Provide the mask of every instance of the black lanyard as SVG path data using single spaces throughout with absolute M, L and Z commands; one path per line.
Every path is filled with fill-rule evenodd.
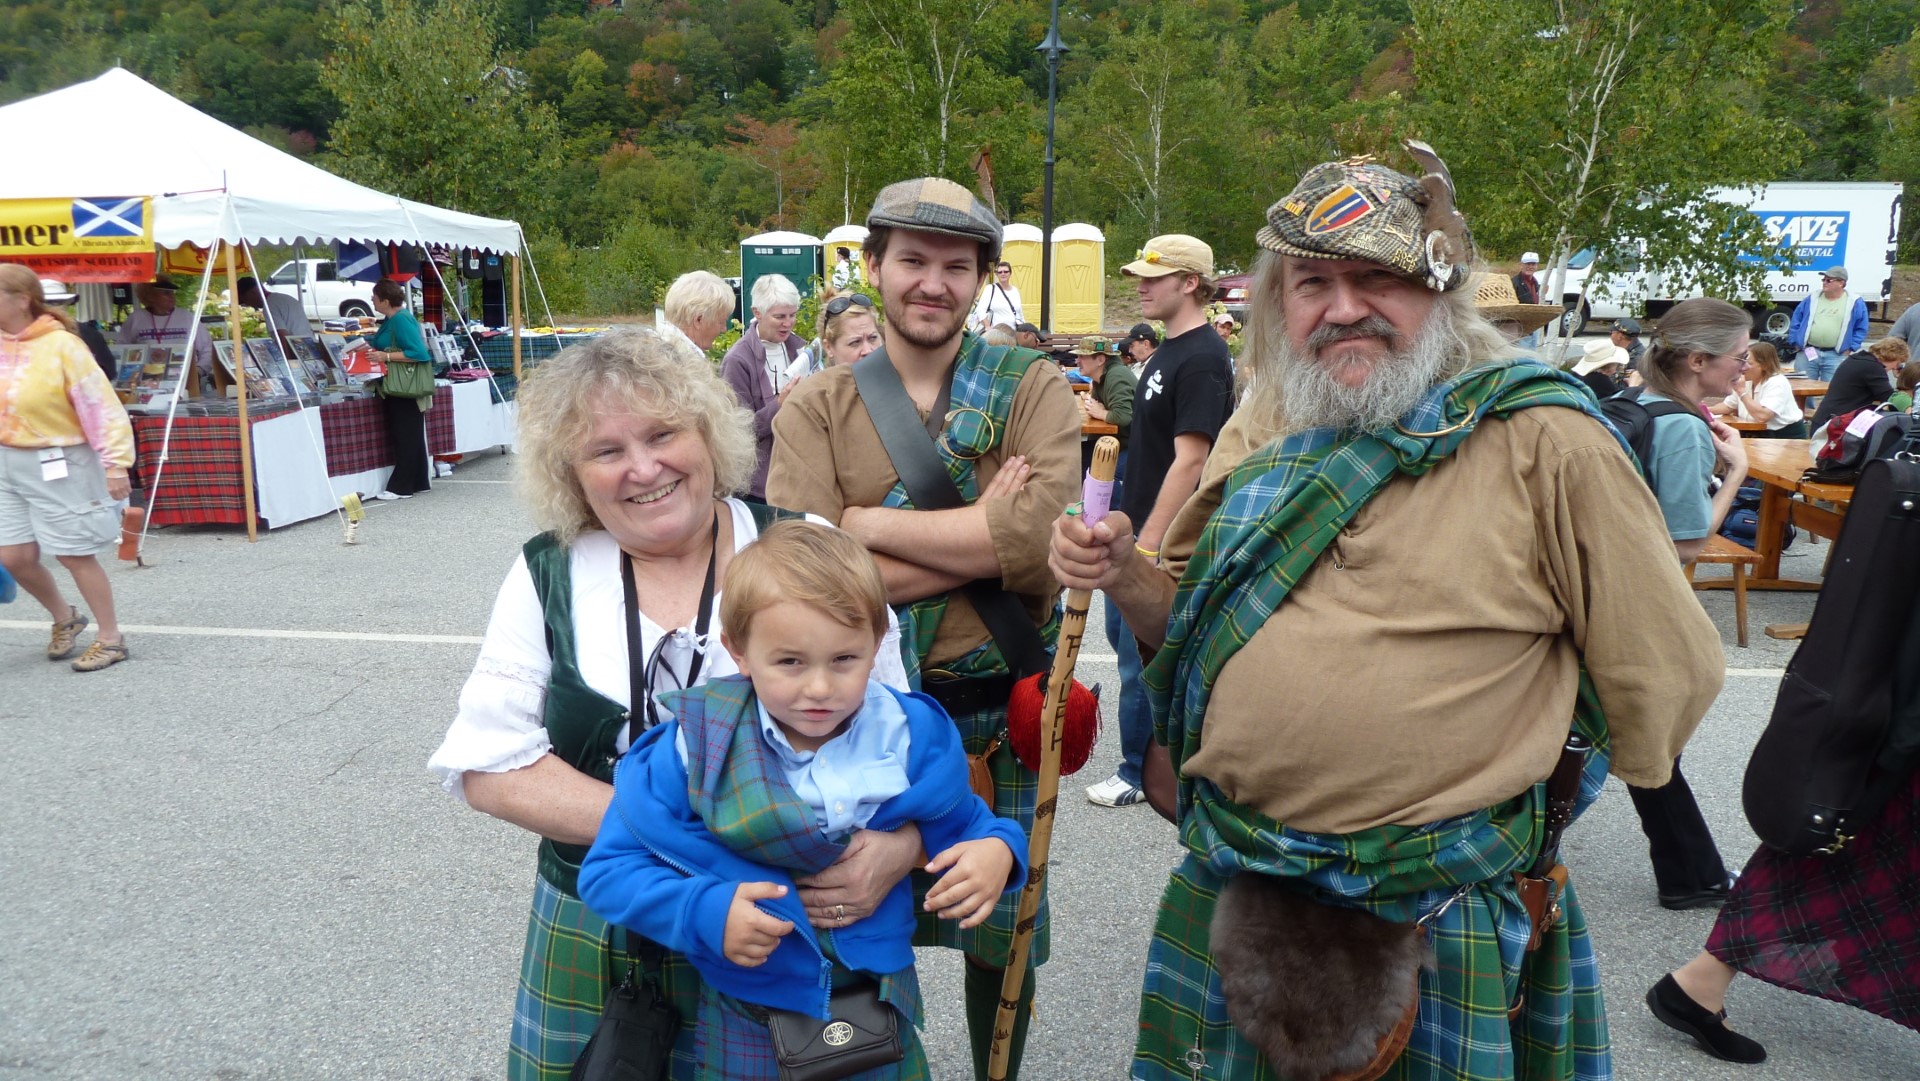
M 630 694 L 628 742 L 630 748 L 640 731 L 658 724 L 662 720 L 657 704 L 653 701 L 654 668 L 665 662 L 663 651 L 672 634 L 671 630 L 665 631 L 657 643 L 650 658 L 643 664 L 639 606 L 631 556 L 621 550 L 621 568 L 626 611 L 627 648 L 630 674 Z M 693 657 L 683 686 L 690 687 L 697 683 L 705 658 L 705 648 L 700 640 L 706 637 L 715 590 L 718 534 L 718 513 L 717 509 L 712 523 L 710 552 L 694 628 Z M 646 722 L 642 724 L 641 706 L 646 706 Z

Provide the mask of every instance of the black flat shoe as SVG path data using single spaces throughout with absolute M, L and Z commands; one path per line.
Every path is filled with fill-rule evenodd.
M 1729 888 L 1726 884 L 1683 893 L 1667 893 L 1663 892 L 1658 895 L 1659 904 L 1666 909 L 1678 911 L 1721 906 L 1728 898 Z
M 1669 973 L 1650 989 L 1645 999 L 1653 1015 L 1663 1023 L 1689 1036 L 1707 1053 L 1722 1060 L 1742 1064 L 1756 1064 L 1766 1061 L 1766 1051 L 1761 1044 L 1726 1027 L 1724 1010 L 1717 1013 L 1710 1012 L 1690 998 Z

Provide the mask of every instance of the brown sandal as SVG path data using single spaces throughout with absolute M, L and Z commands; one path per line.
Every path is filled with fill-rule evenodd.
M 70 618 L 54 622 L 46 655 L 51 662 L 69 658 L 76 648 L 78 635 L 89 625 L 89 617 L 70 605 Z
M 110 644 L 96 639 L 80 657 L 70 662 L 73 670 L 83 672 L 97 671 L 129 659 L 130 653 L 124 641 Z

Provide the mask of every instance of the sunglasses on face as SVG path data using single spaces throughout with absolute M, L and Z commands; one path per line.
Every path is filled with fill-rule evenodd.
M 856 306 L 871 309 L 873 305 L 872 299 L 863 293 L 853 293 L 833 298 L 827 304 L 824 310 L 825 314 L 830 317 L 837 316 L 847 311 L 849 307 Z

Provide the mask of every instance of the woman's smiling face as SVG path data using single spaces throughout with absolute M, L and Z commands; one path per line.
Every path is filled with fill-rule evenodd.
M 625 550 L 637 554 L 673 554 L 688 543 L 697 541 L 713 516 L 714 467 L 706 442 L 694 427 L 669 423 L 653 415 L 621 411 L 599 414 L 573 465 L 584 495 L 595 516 Z

